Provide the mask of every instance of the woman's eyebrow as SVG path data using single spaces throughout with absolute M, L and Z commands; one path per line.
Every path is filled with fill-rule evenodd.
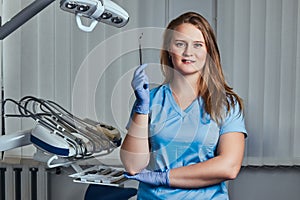
M 177 42 L 185 42 L 186 44 L 187 40 L 183 39 L 179 39 L 181 38 L 177 39 L 175 37 L 174 41 Z M 196 40 L 192 42 L 194 43 L 198 43 L 205 44 L 205 41 L 200 40 Z
M 194 41 L 194 43 L 201 43 L 205 44 L 205 41 L 198 40 L 200 41 Z
M 186 39 L 182 39 L 178 38 L 177 40 L 175 37 L 174 41 L 182 41 L 186 42 L 187 40 Z M 205 43 L 205 41 L 201 40 L 197 40 L 193 41 L 194 43 L 198 42 L 201 43 Z

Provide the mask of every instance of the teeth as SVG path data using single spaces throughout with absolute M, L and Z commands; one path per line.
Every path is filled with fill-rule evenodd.
M 182 62 L 191 63 L 195 61 L 183 59 Z

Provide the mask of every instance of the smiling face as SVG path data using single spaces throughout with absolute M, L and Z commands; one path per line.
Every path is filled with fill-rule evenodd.
M 189 23 L 184 23 L 178 26 L 177 26 L 173 33 L 169 49 L 169 52 L 171 56 L 174 69 L 181 73 L 183 75 L 198 74 L 201 69 L 202 69 L 204 65 L 206 60 L 207 50 L 204 38 L 202 32 L 197 28 L 193 25 Z

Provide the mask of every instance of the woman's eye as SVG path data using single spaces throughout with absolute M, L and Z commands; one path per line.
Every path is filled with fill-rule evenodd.
M 177 42 L 176 41 L 175 46 L 181 48 L 186 46 L 185 43 L 181 42 Z
M 200 48 L 204 45 L 200 43 L 196 43 L 195 45 L 194 43 L 194 48 Z

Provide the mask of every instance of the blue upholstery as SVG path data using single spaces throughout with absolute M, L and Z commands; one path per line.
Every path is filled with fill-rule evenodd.
M 90 184 L 87 189 L 86 191 L 84 200 L 127 200 L 137 194 L 137 189 L 133 188 L 125 188 L 109 186 L 101 185 Z

